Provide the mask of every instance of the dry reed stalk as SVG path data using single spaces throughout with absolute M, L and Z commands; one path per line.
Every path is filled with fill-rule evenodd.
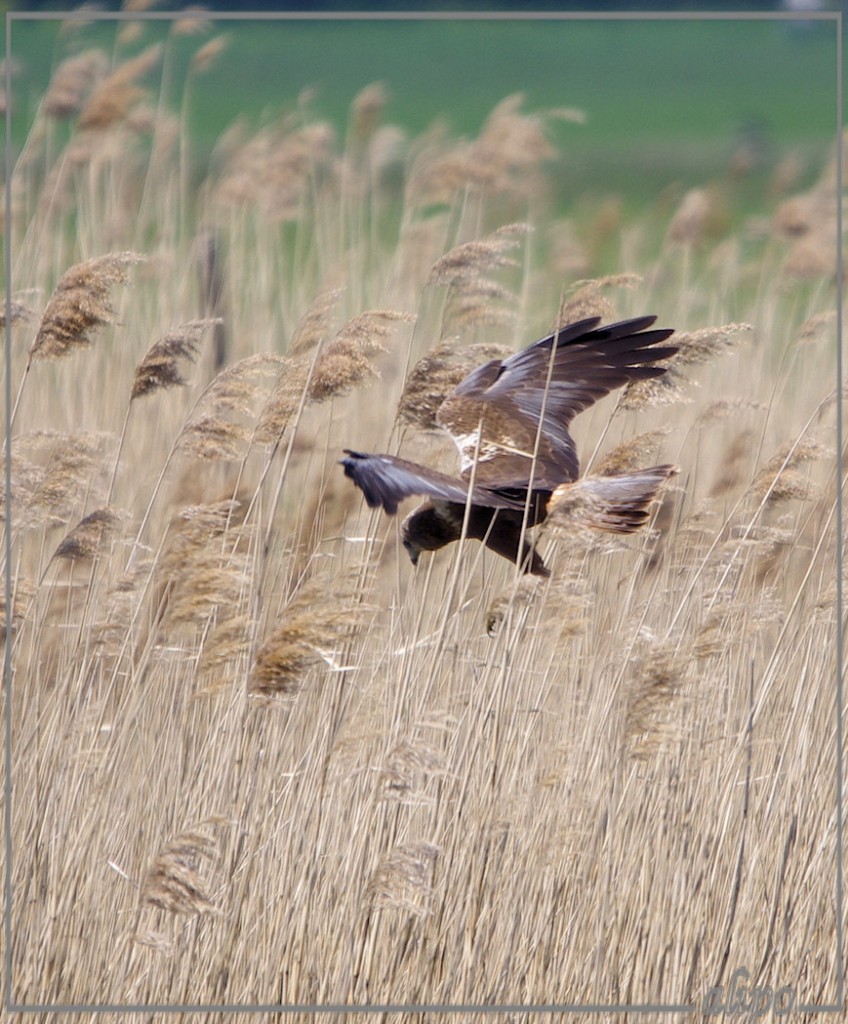
M 41 107 L 47 115 L 59 119 L 67 119 L 76 115 L 82 107 L 84 101 L 97 81 L 103 78 L 108 68 L 108 58 L 102 50 L 91 49 L 65 59 L 57 68 L 52 77 Z
M 152 45 L 136 56 L 122 63 L 97 83 L 80 115 L 77 125 L 78 130 L 103 131 L 126 120 L 132 109 L 146 93 L 136 82 L 149 72 L 160 61 L 163 47 L 158 43 Z

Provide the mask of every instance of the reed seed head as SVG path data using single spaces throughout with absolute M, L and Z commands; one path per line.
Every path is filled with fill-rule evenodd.
M 454 339 L 445 339 L 421 358 L 407 376 L 399 403 L 397 415 L 399 419 L 425 430 L 437 430 L 436 414 L 443 400 L 449 396 L 465 376 L 478 366 L 490 360 L 505 358 L 512 353 L 506 346 L 489 343 L 483 343 L 457 347 Z
M 89 559 L 100 553 L 104 544 L 115 531 L 122 517 L 115 510 L 108 508 L 100 508 L 89 514 L 67 535 L 54 552 L 53 559 L 62 559 L 72 561 Z
M 131 251 L 99 257 L 74 265 L 60 279 L 42 317 L 35 340 L 30 351 L 30 359 L 35 360 L 62 358 L 77 349 L 89 347 L 91 343 L 91 332 L 99 327 L 114 322 L 115 312 L 109 300 L 110 287 L 127 282 L 127 267 L 143 261 L 144 257 Z
M 77 125 L 78 130 L 103 131 L 125 120 L 138 101 L 144 97 L 145 92 L 136 82 L 150 71 L 160 60 L 162 48 L 158 43 L 149 47 L 136 56 L 125 61 L 97 83 L 80 115 Z
M 429 904 L 433 896 L 432 877 L 434 866 L 442 851 L 438 845 L 428 842 L 414 842 L 397 846 L 383 857 L 373 872 L 366 888 L 366 900 L 370 908 L 397 909 L 418 917 L 424 917 L 430 913 Z
M 149 865 L 141 889 L 140 899 L 142 904 L 158 908 L 173 914 L 220 914 L 212 901 L 209 885 L 202 873 L 203 861 L 215 862 L 219 855 L 218 843 L 198 827 L 180 833 L 167 843 Z
M 340 577 L 317 577 L 304 584 L 283 610 L 280 620 L 259 649 L 247 686 L 253 693 L 266 696 L 275 695 L 293 698 L 301 691 L 304 677 L 311 668 L 322 663 L 334 665 L 334 652 L 352 637 L 366 608 L 360 600 L 357 581 L 358 571 L 355 567 Z
M 178 365 L 181 360 L 194 362 L 198 351 L 202 334 L 210 326 L 224 323 L 221 318 L 190 321 L 176 328 L 154 343 L 136 369 L 130 400 L 167 388 L 185 386 L 188 382 L 183 378 Z
M 76 115 L 96 82 L 105 75 L 108 67 L 108 58 L 102 50 L 90 49 L 66 59 L 58 66 L 52 77 L 43 101 L 43 110 L 48 116 L 58 119 L 68 119 Z

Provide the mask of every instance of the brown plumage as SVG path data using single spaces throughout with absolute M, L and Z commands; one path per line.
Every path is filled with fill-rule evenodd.
M 385 453 L 373 455 L 345 449 L 344 471 L 363 492 L 369 507 L 381 507 L 392 516 L 403 498 L 417 493 L 429 499 L 403 522 L 403 542 L 414 564 L 422 550 L 433 551 L 461 538 L 470 501 L 464 536 L 480 540 L 489 548 L 538 576 L 550 574 L 534 547 L 522 534 L 544 521 L 549 512 L 579 506 L 586 511 L 584 520 L 593 527 L 627 534 L 642 525 L 661 486 L 677 469 L 669 464 L 618 476 L 587 478 L 574 485 L 580 469 L 575 445 L 567 429 L 574 416 L 617 387 L 664 374 L 667 367 L 655 365 L 676 353 L 677 347 L 660 344 L 672 335 L 672 329 L 649 329 L 656 317 L 648 316 L 602 326 L 597 316 L 567 326 L 504 360 L 492 360 L 469 373 L 437 410 L 436 422 L 454 438 L 462 462 L 458 479 Z

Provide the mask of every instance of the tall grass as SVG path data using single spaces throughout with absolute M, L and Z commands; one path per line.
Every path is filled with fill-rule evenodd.
M 437 127 L 412 140 L 386 120 L 379 87 L 353 98 L 345 140 L 310 116 L 307 96 L 295 116 L 248 136 L 234 127 L 197 181 L 187 160 L 188 125 L 150 100 L 156 50 L 117 67 L 97 54 L 43 106 L 12 180 L 12 452 L 12 606 L 4 610 L 12 648 L 12 996 L 20 1003 L 505 1004 L 696 1003 L 744 966 L 753 986 L 794 987 L 799 1004 L 832 1000 L 837 992 L 835 764 L 836 504 L 834 178 L 829 165 L 812 192 L 793 196 L 776 170 L 772 221 L 737 224 L 722 214 L 733 177 L 708 183 L 674 210 L 663 197 L 633 220 L 608 203 L 579 224 L 554 217 L 547 205 L 548 118 L 511 97 L 497 106 L 477 138 L 456 140 Z M 681 351 L 661 385 L 608 397 L 574 425 L 585 465 L 607 473 L 662 460 L 682 467 L 649 531 L 621 540 L 584 532 L 556 516 L 541 536 L 551 580 L 516 580 L 513 568 L 470 541 L 408 565 L 393 520 L 371 513 L 336 465 L 342 448 L 398 451 L 450 470 L 453 447 L 431 430 L 438 401 L 474 363 L 542 336 L 557 320 L 596 313 L 606 318 L 651 313 L 680 332 Z M 56 120 L 78 118 L 66 142 Z

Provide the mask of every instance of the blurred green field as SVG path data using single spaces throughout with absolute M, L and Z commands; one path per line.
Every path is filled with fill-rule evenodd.
M 474 134 L 498 100 L 517 91 L 525 95 L 527 109 L 576 107 L 586 114 L 586 124 L 555 123 L 554 140 L 563 151 L 564 199 L 576 188 L 621 193 L 638 201 L 675 182 L 686 188 L 721 174 L 740 151 L 752 154 L 755 162 L 744 202 L 755 207 L 765 179 L 756 172 L 785 151 L 798 150 L 808 164 L 818 166 L 836 125 L 836 22 L 830 21 L 800 26 L 781 21 L 700 20 L 392 21 L 217 21 L 203 36 L 176 35 L 171 21 L 144 21 L 132 42 L 118 41 L 127 24 L 108 20 L 69 27 L 58 22 L 14 19 L 10 47 L 16 63 L 12 141 L 20 147 L 54 67 L 67 55 L 98 44 L 122 58 L 158 38 L 167 42 L 161 99 L 173 108 L 187 101 L 195 159 L 203 164 L 220 135 L 239 117 L 254 127 L 295 108 L 305 89 L 310 91 L 310 113 L 331 121 L 343 136 L 350 100 L 368 83 L 381 80 L 391 96 L 385 117 L 411 135 L 443 118 L 452 132 Z M 209 70 L 186 83 L 191 59 L 205 40 L 224 31 L 228 43 Z

